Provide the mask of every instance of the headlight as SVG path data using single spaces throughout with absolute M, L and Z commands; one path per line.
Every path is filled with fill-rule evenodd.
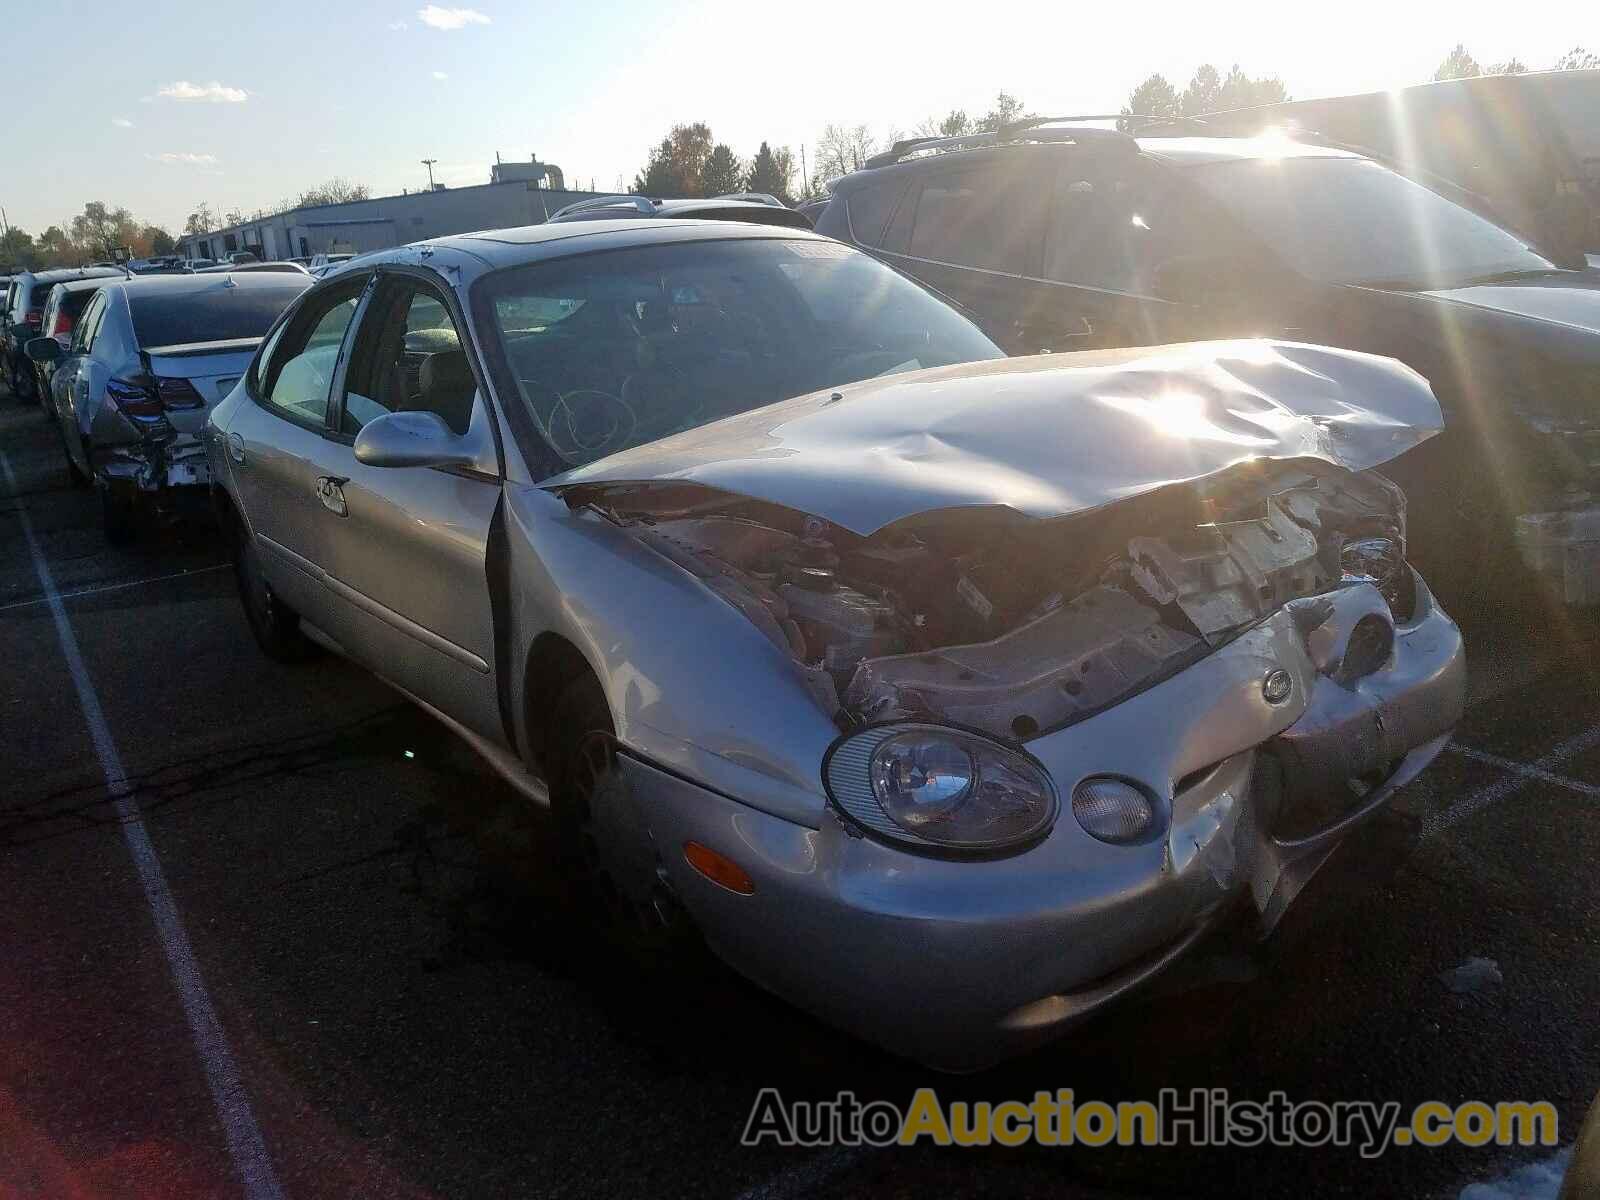
M 1052 826 L 1060 806 L 1046 771 L 1024 753 L 963 731 L 928 725 L 890 725 L 862 731 L 837 742 L 824 763 L 824 781 L 830 796 L 842 811 L 865 829 L 902 844 L 972 851 L 992 851 L 1033 842 Z
M 1403 544 L 1395 539 L 1384 537 L 1365 537 L 1345 542 L 1341 551 L 1341 567 L 1345 581 L 1365 579 L 1372 581 L 1385 598 L 1396 621 L 1405 622 L 1413 615 L 1416 603 L 1415 582 L 1411 569 L 1405 559 Z

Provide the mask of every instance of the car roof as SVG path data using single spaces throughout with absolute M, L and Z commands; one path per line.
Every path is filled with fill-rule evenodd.
M 1297 141 L 1285 136 L 1229 137 L 1185 136 L 1181 137 L 1145 137 L 1136 138 L 1140 150 L 1149 156 L 1178 164 L 1194 164 L 1227 161 L 1262 160 L 1278 160 L 1288 158 L 1338 158 L 1361 159 L 1361 154 L 1340 148 Z
M 139 276 L 116 285 L 130 298 L 151 294 L 174 295 L 193 295 L 234 289 L 251 290 L 292 289 L 303 290 L 313 282 L 310 276 L 297 272 L 253 272 L 232 274 L 226 273 L 184 274 Z
M 117 268 L 81 267 L 83 268 L 56 268 L 38 272 L 23 272 L 13 278 L 19 279 L 30 278 L 36 282 L 54 282 L 90 278 L 120 278 L 126 273 Z
M 1041 153 L 1096 156 L 1117 152 L 1118 142 L 1109 130 L 1094 129 L 1100 137 L 1080 145 L 1070 140 L 1073 125 L 1030 130 L 1027 136 L 1012 140 L 966 145 L 928 146 L 919 153 L 916 146 L 909 146 L 902 158 L 857 170 L 834 182 L 833 191 L 848 192 L 896 172 L 918 172 L 942 163 L 952 166 L 962 163 L 977 165 L 1000 156 Z M 1280 136 L 1231 137 L 1143 134 L 1135 138 L 1122 137 L 1121 149 L 1179 166 L 1228 161 L 1273 161 L 1289 158 L 1363 158 L 1356 152 Z
M 322 278 L 336 278 L 349 271 L 388 261 L 414 264 L 436 250 L 448 250 L 471 256 L 491 269 L 595 251 L 684 242 L 742 239 L 795 239 L 830 240 L 805 229 L 736 222 L 673 218 L 640 218 L 594 221 L 562 222 L 453 235 L 362 255 Z
M 106 277 L 89 277 L 91 278 L 74 279 L 59 281 L 52 284 L 52 289 L 59 288 L 66 292 L 72 292 L 90 290 L 96 290 L 106 285 Z

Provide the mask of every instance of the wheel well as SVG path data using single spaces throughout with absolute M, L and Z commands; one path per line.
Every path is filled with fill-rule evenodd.
M 542 768 L 548 767 L 547 756 L 557 697 L 575 680 L 585 674 L 594 675 L 593 669 L 578 648 L 559 634 L 547 631 L 536 638 L 529 652 L 525 674 L 523 695 L 526 732 L 529 756 Z

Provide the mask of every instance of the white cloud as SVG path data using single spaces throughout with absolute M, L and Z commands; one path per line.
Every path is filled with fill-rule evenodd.
M 134 123 L 129 119 L 122 117 L 114 117 L 111 123 L 118 128 L 129 129 L 134 128 Z
M 179 152 L 164 152 L 159 154 L 146 154 L 147 159 L 169 165 L 184 165 L 207 166 L 216 164 L 217 160 L 214 155 L 207 153 Z
M 243 103 L 249 96 L 244 89 L 224 85 L 217 81 L 202 85 L 180 80 L 159 89 L 157 96 L 182 101 L 202 101 L 214 103 Z
M 408 22 L 402 20 L 388 23 L 388 30 L 398 32 L 407 30 L 409 27 Z
M 447 80 L 449 77 L 446 72 L 436 70 L 432 72 L 432 76 L 435 80 L 442 81 Z
M 446 8 L 431 4 L 417 11 L 417 18 L 424 24 L 438 30 L 449 31 L 459 30 L 470 24 L 490 24 L 490 17 L 472 8 Z

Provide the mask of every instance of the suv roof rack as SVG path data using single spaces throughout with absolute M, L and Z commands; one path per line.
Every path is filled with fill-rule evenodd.
M 863 163 L 863 169 L 872 169 L 895 164 L 912 155 L 930 151 L 937 152 L 1028 142 L 1066 142 L 1135 148 L 1135 141 L 1131 135 L 1120 130 L 1072 123 L 1119 119 L 1120 114 L 1092 114 L 1083 116 L 1057 117 L 1032 117 L 1009 123 L 997 130 L 946 137 L 917 137 L 898 141 L 888 150 L 870 157 Z
M 653 202 L 644 196 L 615 194 L 587 199 L 564 206 L 551 215 L 550 220 L 554 220 L 572 213 L 606 207 L 631 207 L 647 215 L 654 215 L 655 210 Z

